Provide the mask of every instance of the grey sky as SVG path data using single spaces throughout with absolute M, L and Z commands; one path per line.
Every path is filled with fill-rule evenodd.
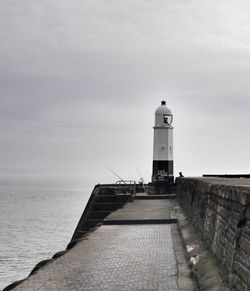
M 237 1 L 159 0 L 155 1 L 137 0 L 126 1 L 112 0 L 70 1 L 0 0 L 0 129 L 0 168 L 2 173 L 21 170 L 29 172 L 62 172 L 96 176 L 97 181 L 113 181 L 113 176 L 105 169 L 106 164 L 125 178 L 137 178 L 137 167 L 148 181 L 151 175 L 154 111 L 164 97 L 174 114 L 174 128 L 175 171 L 182 171 L 187 175 L 199 175 L 203 173 L 222 172 L 250 172 L 250 135 L 249 131 L 250 117 L 249 111 L 250 105 L 250 1 Z

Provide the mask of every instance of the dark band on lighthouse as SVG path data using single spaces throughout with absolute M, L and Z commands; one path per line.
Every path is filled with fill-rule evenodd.
M 155 176 L 159 175 L 160 177 L 158 177 L 161 181 L 160 176 L 161 178 L 162 176 L 168 178 L 173 176 L 173 161 L 153 161 L 153 176 Z M 162 181 L 167 180 L 163 178 Z
M 153 162 L 152 181 L 153 183 L 162 182 L 173 182 L 174 178 L 173 169 L 174 171 L 173 162 L 173 126 L 172 128 L 173 115 L 170 109 L 166 106 L 166 102 L 162 101 L 160 106 L 156 109 L 155 114 L 154 139 Z

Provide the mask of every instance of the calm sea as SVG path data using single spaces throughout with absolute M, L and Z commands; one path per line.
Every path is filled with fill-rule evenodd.
M 94 185 L 81 178 L 57 177 L 16 177 L 11 176 L 0 178 L 0 197 L 1 201 L 0 206 L 0 290 L 14 281 L 26 277 L 35 265 L 40 261 L 50 257 L 57 251 L 64 250 L 69 242 L 90 195 Z

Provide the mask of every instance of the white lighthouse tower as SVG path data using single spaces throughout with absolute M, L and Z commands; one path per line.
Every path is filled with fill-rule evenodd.
M 173 164 L 173 126 L 172 128 L 173 115 L 170 109 L 166 106 L 166 102 L 163 100 L 160 106 L 156 109 L 155 114 L 154 138 L 153 151 L 153 164 L 152 183 L 174 183 Z

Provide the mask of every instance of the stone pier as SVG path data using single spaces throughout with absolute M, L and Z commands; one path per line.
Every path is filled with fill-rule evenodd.
M 250 179 L 246 178 L 235 179 L 212 177 L 201 178 L 177 178 L 177 194 L 148 195 L 143 193 L 137 193 L 142 189 L 138 186 L 96 185 L 66 251 L 60 252 L 51 259 L 40 263 L 33 271 L 31 275 L 18 285 L 12 285 L 4 290 L 42 291 L 95 290 L 117 290 L 152 290 L 187 291 L 196 290 L 219 291 L 246 291 L 250 289 Z M 195 282 L 190 279 L 190 273 Z
M 176 223 L 176 219 L 173 215 L 176 202 L 172 195 L 150 196 L 143 194 L 133 194 L 130 199 L 123 207 L 104 215 L 108 215 L 92 229 L 87 230 L 85 225 L 90 225 L 89 219 L 96 221 L 97 212 L 102 211 L 92 200 L 91 204 L 95 212 L 95 218 L 90 211 L 87 216 L 83 215 L 82 220 L 79 224 L 69 248 L 63 255 L 50 261 L 36 271 L 24 281 L 12 290 L 19 291 L 32 291 L 37 290 L 41 291 L 96 290 L 117 290 L 150 290 L 189 291 L 194 290 L 194 284 L 190 278 L 190 273 Z M 99 197 L 96 201 L 107 203 Z M 110 191 L 104 195 L 111 195 Z

